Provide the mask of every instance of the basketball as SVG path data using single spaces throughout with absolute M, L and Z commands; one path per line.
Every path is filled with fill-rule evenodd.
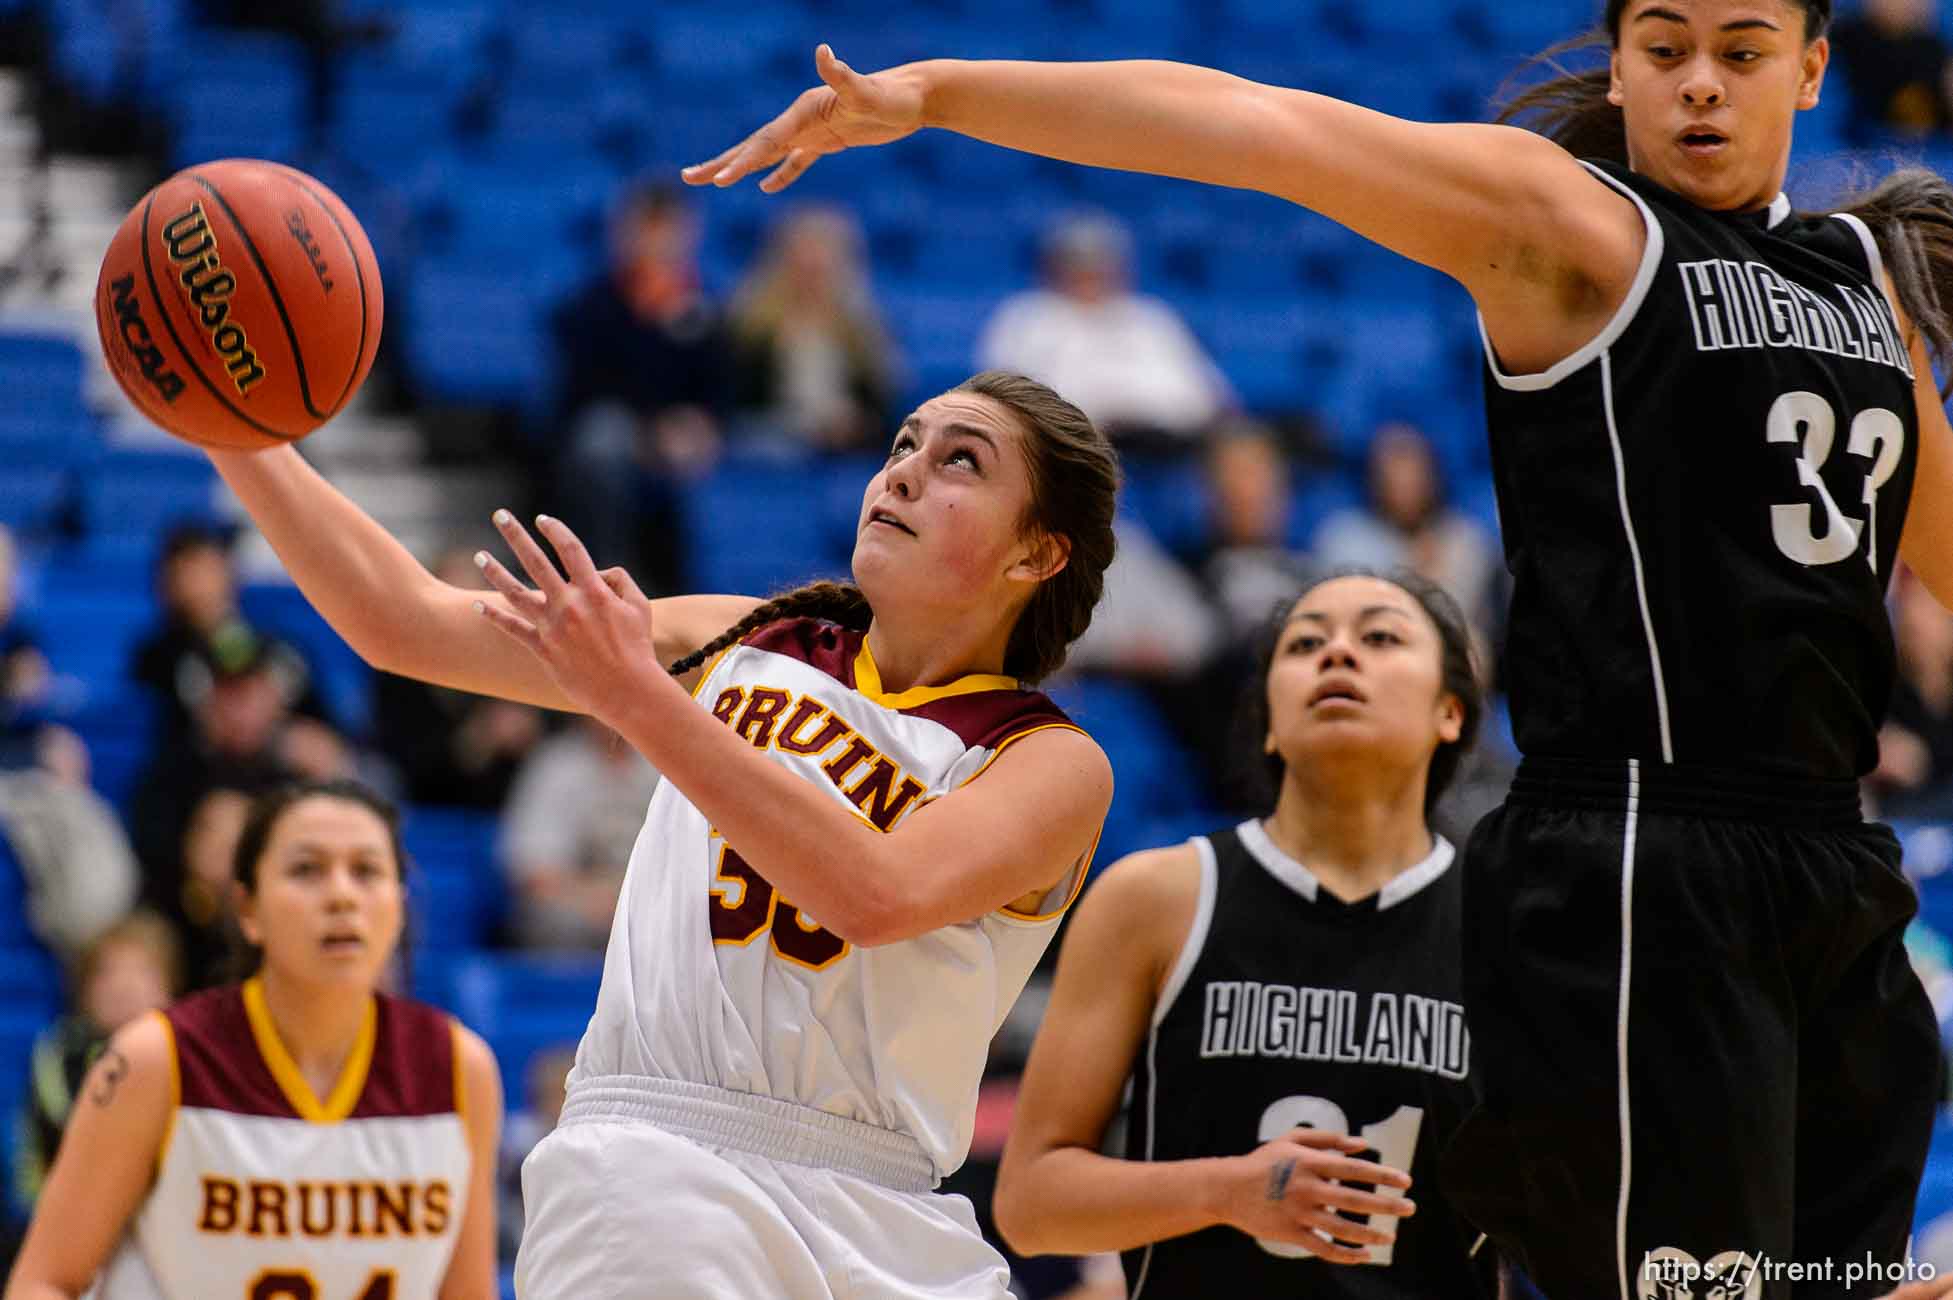
M 121 223 L 104 258 L 95 294 L 97 326 L 109 367 L 124 392 L 146 417 L 177 437 L 205 446 L 253 450 L 296 440 L 328 420 L 354 396 L 373 363 L 381 332 L 383 304 L 379 269 L 368 239 L 352 212 L 324 184 L 300 171 L 264 160 L 232 159 L 196 165 L 171 176 L 144 196 Z

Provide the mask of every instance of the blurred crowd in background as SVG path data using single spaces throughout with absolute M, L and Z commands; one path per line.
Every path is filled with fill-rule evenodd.
M 42 153 L 112 154 L 156 177 L 222 152 L 286 157 L 332 182 L 370 225 L 388 277 L 389 331 L 367 410 L 413 420 L 427 474 L 498 469 L 526 511 L 546 506 L 652 593 L 782 586 L 812 569 L 843 573 L 862 482 L 914 402 L 980 368 L 1021 370 L 1083 405 L 1120 446 L 1130 481 L 1105 602 L 1055 692 L 1108 747 L 1122 784 L 1100 861 L 1250 814 L 1233 779 L 1235 707 L 1255 630 L 1314 573 L 1341 566 L 1409 566 L 1444 586 L 1470 615 L 1493 696 L 1506 593 L 1477 403 L 1477 338 L 1461 295 L 1322 234 L 1321 223 L 1275 204 L 1061 172 L 919 138 L 866 171 L 824 163 L 797 199 L 677 189 L 671 168 L 729 144 L 806 74 L 810 32 L 858 35 L 858 66 L 931 32 L 939 53 L 1179 54 L 1307 85 L 1311 66 L 1291 30 L 1279 58 L 1253 43 L 1255 31 L 1317 22 L 1330 85 L 1360 101 L 1483 117 L 1499 72 L 1595 16 L 1581 0 L 1522 5 L 1418 0 L 1442 75 L 1404 69 L 1382 42 L 1396 18 L 1353 4 L 1229 5 L 1231 28 L 1191 0 L 1011 3 L 1005 17 L 945 5 L 877 34 L 874 14 L 846 3 L 770 5 L 725 18 L 673 4 L 644 61 L 667 72 L 616 101 L 585 63 L 619 67 L 629 22 L 577 4 L 548 24 L 493 4 L 0 3 L 0 64 L 15 68 Z M 235 516 L 218 505 L 164 518 L 99 581 L 144 620 L 108 652 L 74 611 L 101 516 L 75 506 L 98 462 L 48 452 L 46 509 L 25 507 L 28 477 L 0 478 L 0 560 L 0 810 L 21 932 L 7 930 L 0 1027 L 33 1019 L 23 1060 L 0 1051 L 0 1100 L 14 1105 L 12 1212 L 30 1206 L 82 1074 L 107 1034 L 146 1008 L 228 977 L 230 856 L 250 797 L 289 777 L 360 776 L 405 803 L 427 872 L 404 987 L 511 1027 L 483 1027 L 511 1080 L 505 1248 L 520 1235 L 519 1158 L 553 1119 L 631 846 L 658 773 L 600 725 L 362 670 L 307 626 L 252 609 Z M 1835 101 L 1812 125 L 1819 149 L 1894 149 L 1953 159 L 1953 62 L 1933 0 L 1866 0 L 1840 14 Z M 1891 594 L 1902 676 L 1867 805 L 1922 828 L 1953 817 L 1953 618 L 1903 574 Z M 0 377 L 9 334 L 43 336 L 64 272 L 41 211 L 0 241 Z M 151 111 L 185 60 L 234 72 L 253 50 L 289 83 L 226 139 L 188 97 Z M 1035 984 L 998 1041 L 974 1161 L 959 1183 L 980 1199 L 1041 999 Z M 1492 724 L 1439 819 L 1456 840 L 1501 796 L 1516 757 L 1497 706 Z M 433 539 L 422 558 L 447 582 L 474 587 L 485 526 Z M 0 452 L 19 468 L 46 422 L 16 412 L 0 419 Z M 1024 1265 L 1026 1295 L 1097 1285 L 1069 1266 Z M 1937 1003 L 1947 1009 L 1946 944 L 1923 930 L 1919 952 Z M 469 67 L 514 61 L 507 93 L 484 99 Z M 558 162 L 587 145 L 607 166 L 562 182 Z M 447 168 L 427 178 L 421 132 L 440 134 Z M 537 1012 L 542 974 L 570 993 Z M 673 29 L 697 46 L 692 65 L 670 53 Z M 112 451 L 117 416 L 87 426 Z M 996 28 L 1028 22 L 1021 49 Z

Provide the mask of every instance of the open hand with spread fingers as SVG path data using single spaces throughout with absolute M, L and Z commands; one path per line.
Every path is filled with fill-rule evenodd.
M 1397 1218 L 1414 1214 L 1417 1206 L 1403 1194 L 1412 1181 L 1405 1172 L 1356 1155 L 1369 1148 L 1363 1140 L 1310 1128 L 1297 1128 L 1230 1162 L 1231 1169 L 1216 1209 L 1220 1220 L 1263 1241 L 1285 1242 L 1334 1263 L 1359 1264 L 1369 1259 L 1369 1246 L 1395 1242 Z
M 665 675 L 653 642 L 651 603 L 622 568 L 596 569 L 584 545 L 564 523 L 547 516 L 537 516 L 537 529 L 555 550 L 561 571 L 512 513 L 502 509 L 494 515 L 495 524 L 535 587 L 527 586 L 485 550 L 474 557 L 485 578 L 508 600 L 508 611 L 491 602 L 477 602 L 476 609 L 494 625 L 536 655 L 564 695 L 596 719 L 614 722 L 626 704 L 644 697 L 643 683 Z
M 683 169 L 682 176 L 687 184 L 729 186 L 754 173 L 780 164 L 759 186 L 765 192 L 776 193 L 795 182 L 819 158 L 852 147 L 884 144 L 903 138 L 924 125 L 921 79 L 903 67 L 866 75 L 855 72 L 824 43 L 816 49 L 816 68 L 823 84 L 804 91 L 786 110 L 739 144 L 708 161 Z

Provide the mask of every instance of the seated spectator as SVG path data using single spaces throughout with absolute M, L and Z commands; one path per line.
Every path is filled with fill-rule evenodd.
M 36 939 L 65 960 L 75 961 L 98 936 L 129 912 L 138 895 L 141 874 L 131 844 L 115 809 L 91 788 L 39 768 L 0 772 L 0 828 L 23 876 L 27 920 Z
M 1141 524 L 1125 517 L 1115 521 L 1116 553 L 1104 576 L 1103 595 L 1089 627 L 1073 644 L 1066 666 L 1076 670 L 1115 673 L 1158 683 L 1174 691 L 1204 665 L 1220 643 L 1218 624 L 1196 581 Z
M 409 802 L 497 810 L 503 806 L 520 765 L 543 733 L 543 714 L 535 708 L 379 672 L 374 681 L 374 744 L 397 769 Z M 434 564 L 435 575 L 451 585 L 467 588 L 487 587 L 467 548 L 447 550 Z
M 1893 592 L 1893 620 L 1899 671 L 1888 716 L 1879 738 L 1879 764 L 1867 782 L 1883 816 L 1907 818 L 1941 818 L 1953 816 L 1953 615 L 1944 610 L 1914 575 L 1903 570 Z
M 536 949 L 599 950 L 606 944 L 623 876 L 659 775 L 639 753 L 596 720 L 580 716 L 572 726 L 537 746 L 517 777 L 504 818 L 504 856 L 516 891 L 514 929 L 518 943 Z
M 63 711 L 54 676 L 35 631 L 18 611 L 18 556 L 11 531 L 0 525 L 0 771 L 38 767 L 77 785 L 88 781 L 88 751 L 75 733 L 54 720 Z
M 700 227 L 690 204 L 675 188 L 656 184 L 626 193 L 612 227 L 610 271 L 566 300 L 551 319 L 561 388 L 561 414 L 568 451 L 555 487 L 555 511 L 574 526 L 600 566 L 623 564 L 648 592 L 671 591 L 679 585 L 682 566 L 672 522 L 679 484 L 709 467 L 717 456 L 721 421 L 730 401 L 730 345 L 720 313 L 704 294 L 697 259 Z
M 1945 130 L 1953 118 L 1953 53 L 1940 33 L 1936 0 L 1866 0 L 1857 13 L 1840 15 L 1831 32 L 1839 71 L 1851 93 L 1854 111 L 1853 134 L 1862 141 L 1882 129 L 1914 137 Z
M 763 426 L 820 451 L 842 451 L 881 441 L 889 417 L 895 370 L 892 345 L 876 313 L 862 261 L 860 233 L 852 219 L 838 209 L 813 207 L 797 210 L 776 224 L 767 249 L 736 295 L 731 314 L 737 404 Z
M 282 703 L 296 713 L 330 726 L 330 717 L 305 659 L 293 648 L 253 627 L 239 611 L 236 580 L 225 536 L 207 526 L 193 523 L 176 526 L 166 538 L 158 561 L 156 580 L 163 617 L 160 625 L 138 645 L 132 656 L 131 677 L 154 691 L 163 704 L 162 733 L 165 744 L 180 742 L 192 731 L 192 719 L 219 674 L 237 671 L 242 664 L 259 665 L 276 687 Z
M 190 735 L 184 742 L 163 744 L 138 779 L 130 811 L 131 832 L 145 876 L 145 899 L 166 917 L 184 916 L 183 892 L 189 877 L 183 849 L 193 815 L 213 790 L 229 790 L 253 795 L 290 779 L 328 779 L 353 776 L 352 754 L 334 732 L 292 713 L 281 668 L 269 644 L 259 640 L 244 660 L 233 662 L 202 661 L 199 667 L 209 683 L 195 704 Z
M 978 350 L 978 367 L 1017 371 L 1049 384 L 1085 410 L 1111 437 L 1128 445 L 1180 441 L 1198 435 L 1231 404 L 1231 393 L 1222 375 L 1180 316 L 1163 301 L 1135 293 L 1130 284 L 1130 234 L 1110 217 L 1094 214 L 1070 217 L 1053 229 L 1046 246 L 1047 287 L 1012 296 L 1001 304 L 984 329 Z
M 130 915 L 96 938 L 74 967 L 71 1012 L 44 1030 L 34 1043 L 28 1062 L 28 1082 L 14 1158 L 13 1185 L 20 1206 L 32 1207 L 52 1162 L 83 1079 L 112 1034 L 129 1021 L 172 1000 L 180 986 L 180 959 L 176 942 L 166 922 L 140 911 Z
M 1232 421 L 1218 428 L 1205 457 L 1211 531 L 1209 552 L 1200 570 L 1209 594 L 1221 615 L 1226 643 L 1237 652 L 1237 670 L 1252 660 L 1247 647 L 1266 625 L 1271 611 L 1293 601 L 1294 592 L 1304 584 L 1310 571 L 1310 560 L 1289 546 L 1288 537 L 1294 502 L 1290 464 L 1281 444 L 1271 429 L 1249 421 Z
M 1494 632 L 1498 623 L 1496 593 L 1500 563 L 1494 539 L 1473 518 L 1446 506 L 1441 472 L 1428 437 L 1410 424 L 1385 425 L 1372 442 L 1368 476 L 1369 502 L 1366 507 L 1338 512 L 1322 524 L 1314 536 L 1314 560 L 1324 567 L 1357 566 L 1378 569 L 1406 567 L 1441 585 L 1460 604 L 1483 640 Z

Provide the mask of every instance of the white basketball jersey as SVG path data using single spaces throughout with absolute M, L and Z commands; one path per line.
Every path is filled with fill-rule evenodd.
M 157 1180 L 93 1294 L 105 1300 L 430 1300 L 441 1288 L 464 1211 L 471 1163 L 451 1018 L 415 1002 L 378 995 L 335 1090 L 322 1102 L 315 1097 L 276 1034 L 256 980 L 191 996 L 164 1013 L 174 1046 L 177 1106 L 159 1158 Z
M 962 1164 L 972 1137 L 977 1091 L 989 1041 L 1023 987 L 1085 876 L 1089 855 L 1028 914 L 1002 910 L 902 942 L 859 949 L 820 927 L 755 872 L 672 783 L 656 791 L 633 852 L 610 939 L 597 1008 L 579 1051 L 576 1079 L 633 1074 L 688 1081 L 783 1099 L 910 1135 L 928 1152 L 939 1178 Z M 695 695 L 717 717 L 773 760 L 795 771 L 885 833 L 927 803 L 976 778 L 1005 747 L 1040 729 L 1073 726 L 1049 699 L 1002 676 L 970 676 L 947 686 L 885 694 L 862 634 L 823 621 L 802 619 L 771 624 L 725 652 L 706 669 Z

